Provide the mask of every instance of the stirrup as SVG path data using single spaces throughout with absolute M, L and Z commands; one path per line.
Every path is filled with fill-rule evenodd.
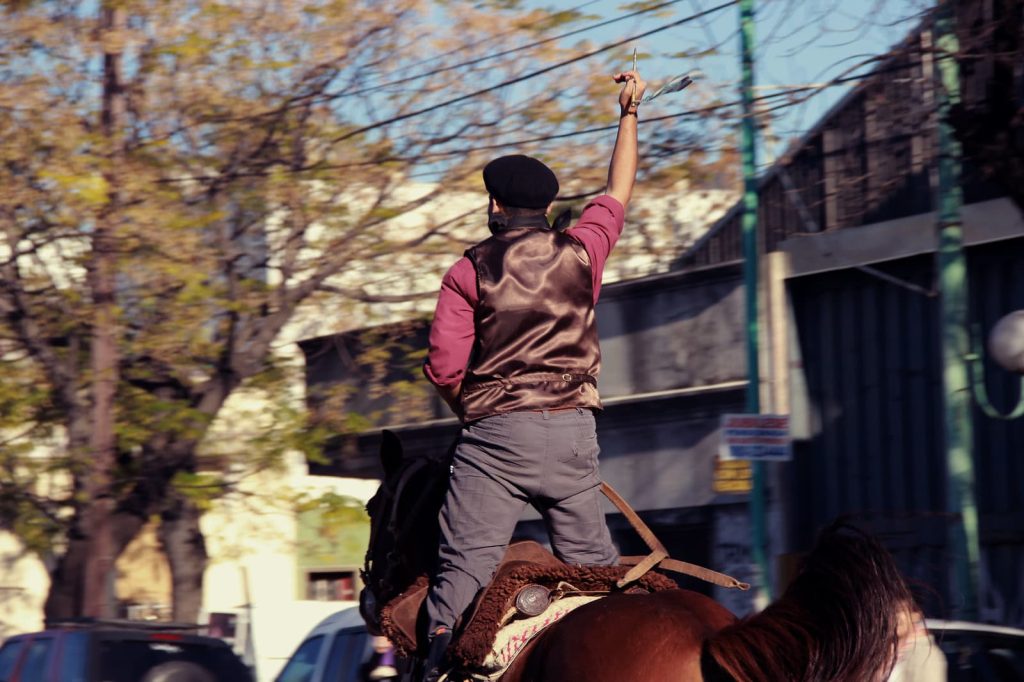
M 427 654 L 423 660 L 421 678 L 422 682 L 441 682 L 448 677 L 448 670 L 444 668 L 443 664 L 447 650 L 453 638 L 452 630 L 448 629 L 431 637 Z

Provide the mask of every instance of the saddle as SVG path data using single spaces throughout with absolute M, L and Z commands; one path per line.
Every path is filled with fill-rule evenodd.
M 652 569 L 668 570 L 692 576 L 723 587 L 747 590 L 750 585 L 712 570 L 670 558 L 666 549 L 626 501 L 606 483 L 602 483 L 602 491 L 623 514 L 652 551 L 649 555 L 622 557 L 618 566 L 568 566 L 535 541 L 523 541 L 510 544 L 491 581 L 477 596 L 466 617 L 456 624 L 454 639 L 448 650 L 449 660 L 463 670 L 480 669 L 491 652 L 499 631 L 519 614 L 536 616 L 544 612 L 553 602 L 565 597 L 566 608 L 557 609 L 559 618 L 573 608 L 567 603 L 581 596 L 602 596 L 612 593 L 645 593 L 677 589 L 676 581 Z M 402 655 L 413 658 L 427 649 L 425 630 L 422 626 L 423 604 L 429 588 L 428 576 L 422 576 L 381 608 L 379 622 L 382 631 Z M 529 589 L 541 596 L 539 604 L 524 609 L 517 597 Z
M 400 653 L 408 657 L 426 648 L 421 645 L 423 627 L 419 627 L 422 608 L 430 584 L 427 576 L 421 576 L 407 589 L 392 599 L 381 608 L 380 619 L 381 629 Z M 466 624 L 474 620 L 484 594 L 501 581 L 502 577 L 517 568 L 529 565 L 552 567 L 565 565 L 535 541 L 521 541 L 510 544 L 489 586 L 480 593 L 471 608 Z M 456 627 L 456 631 L 465 632 L 460 622 Z
M 631 582 L 627 589 L 620 591 L 616 584 L 628 573 L 630 566 L 568 566 L 535 541 L 520 541 L 510 545 L 491 582 L 480 592 L 463 620 L 456 625 L 456 635 L 449 649 L 449 658 L 457 667 L 470 670 L 480 668 L 491 651 L 499 630 L 506 625 L 516 610 L 517 597 L 526 586 L 540 586 L 554 601 L 565 595 L 605 595 L 614 591 L 633 593 L 676 589 L 678 584 L 663 574 L 650 572 Z M 426 577 L 422 577 L 407 590 L 394 598 L 381 609 L 380 627 L 398 651 L 407 657 L 425 649 L 420 624 L 421 610 L 429 585 Z

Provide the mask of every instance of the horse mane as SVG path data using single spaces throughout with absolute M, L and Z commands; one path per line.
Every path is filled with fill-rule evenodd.
M 382 434 L 381 457 L 384 474 L 381 485 L 366 507 L 371 519 L 371 534 L 363 575 L 364 582 L 377 599 L 385 601 L 406 589 L 422 576 L 430 573 L 437 556 L 438 515 L 447 487 L 447 476 L 451 451 L 440 457 L 406 455 L 397 434 L 386 430 Z
M 796 682 L 862 682 L 878 679 L 880 672 L 888 673 L 896 663 L 901 623 L 913 606 L 912 597 L 890 554 L 872 537 L 848 523 L 836 522 L 823 530 L 797 576 L 781 598 L 762 611 L 721 630 L 705 642 L 703 655 L 704 679 L 709 682 L 726 679 L 741 682 L 784 680 Z

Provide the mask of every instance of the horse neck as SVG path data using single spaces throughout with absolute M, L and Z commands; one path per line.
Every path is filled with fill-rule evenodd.
M 706 652 L 719 666 L 738 682 L 759 682 L 763 680 L 830 680 L 836 682 L 863 682 L 883 679 L 893 667 L 899 644 L 899 626 L 912 604 L 911 596 L 890 555 L 873 539 L 846 526 L 835 526 L 826 530 L 806 561 L 805 567 L 782 597 L 763 611 L 715 634 L 708 640 Z

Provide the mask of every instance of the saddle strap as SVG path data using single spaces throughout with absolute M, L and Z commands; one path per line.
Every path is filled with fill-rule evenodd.
M 667 552 L 663 549 L 656 549 L 649 554 L 643 557 L 636 557 L 637 561 L 629 571 L 620 579 L 616 583 L 617 587 L 622 588 L 638 579 L 656 566 L 668 557 Z M 624 564 L 620 557 L 620 564 Z
M 727 575 L 693 564 L 670 558 L 665 547 L 623 497 L 606 482 L 602 482 L 601 489 L 606 496 L 626 518 L 652 551 L 649 555 L 642 557 L 620 557 L 620 564 L 633 566 L 617 584 L 621 587 L 634 581 L 656 566 L 694 577 L 722 587 L 748 590 L 750 585 Z
M 690 563 L 667 557 L 656 562 L 657 567 L 697 578 L 721 587 L 736 589 L 743 591 L 749 590 L 750 584 L 738 580 L 730 576 Z M 635 568 L 644 560 L 653 555 L 645 556 L 626 556 L 620 557 L 620 564 L 629 565 Z

